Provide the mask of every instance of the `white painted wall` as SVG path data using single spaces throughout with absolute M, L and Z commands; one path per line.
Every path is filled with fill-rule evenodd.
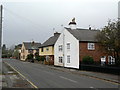
M 54 52 L 54 65 L 59 66 L 69 67 L 74 68 L 79 68 L 79 40 L 76 39 L 70 32 L 65 29 L 66 30 L 63 30 L 61 34 L 55 44 L 54 49 L 55 47 Z M 57 57 L 62 56 L 64 55 L 63 59 L 63 63 L 59 63 L 59 58 Z M 63 45 L 63 50 L 61 53 L 58 49 L 59 45 Z M 70 55 L 70 63 L 67 63 L 67 55 Z M 67 43 L 70 43 L 70 50 L 67 50 Z
M 64 31 L 63 30 L 59 37 L 54 46 L 54 65 L 59 66 L 63 66 L 63 63 L 59 63 L 59 56 L 62 56 L 63 58 L 63 51 L 60 51 L 58 50 L 59 48 L 58 49 L 59 45 L 63 45 L 63 35 Z

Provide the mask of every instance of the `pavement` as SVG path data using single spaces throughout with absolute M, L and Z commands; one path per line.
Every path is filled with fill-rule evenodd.
M 4 63 L 2 63 L 2 73 L 0 77 L 1 78 L 0 83 L 1 81 L 1 87 L 4 88 L 32 88 L 32 85 L 31 84 L 27 82 L 27 80 L 23 78 L 15 71 L 10 67 L 8 67 L 10 66 Z
M 58 67 L 46 65 L 34 63 L 27 62 L 23 62 L 18 60 L 7 60 L 3 61 L 8 63 L 23 75 L 28 80 L 35 86 L 38 88 L 95 88 L 93 89 L 100 88 L 118 88 L 120 85 L 117 75 L 106 74 L 102 73 L 91 72 L 78 70 L 74 69 L 70 69 L 61 67 Z
M 72 69 L 61 67 L 50 65 L 52 66 L 47 65 L 47 67 L 48 67 L 55 70 L 59 70 L 65 72 L 71 72 L 71 73 L 80 75 L 84 76 L 88 76 L 92 78 L 95 78 L 108 81 L 120 84 L 120 76 L 118 75 L 110 74 L 97 72 L 87 71 L 80 70 Z

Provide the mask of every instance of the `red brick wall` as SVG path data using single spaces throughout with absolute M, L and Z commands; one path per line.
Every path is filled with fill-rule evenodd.
M 95 62 L 96 61 L 100 61 L 101 56 L 106 56 L 106 60 L 107 60 L 107 56 L 108 57 L 106 53 L 104 51 L 100 50 L 100 48 L 98 44 L 96 42 L 95 45 L 95 50 L 88 50 L 88 46 L 87 48 L 88 44 L 87 46 L 88 42 L 80 42 L 79 44 L 80 54 L 79 52 L 80 60 L 81 61 L 83 60 L 81 59 L 85 56 L 92 56 Z

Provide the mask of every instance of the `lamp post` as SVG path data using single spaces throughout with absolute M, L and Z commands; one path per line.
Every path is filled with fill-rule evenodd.
M 3 6 L 1 4 L 0 9 L 0 59 L 1 61 L 2 51 L 2 12 Z

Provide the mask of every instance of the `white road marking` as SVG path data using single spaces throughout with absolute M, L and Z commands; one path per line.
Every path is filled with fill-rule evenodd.
M 91 86 L 91 87 L 88 88 L 95 88 Z
M 4 62 L 8 65 L 15 71 L 25 79 L 35 88 L 39 88 L 35 85 L 22 74 L 12 66 L 8 63 L 6 62 Z
M 68 80 L 72 82 L 77 83 L 77 81 L 71 79 L 61 76 L 58 77 L 65 79 L 66 80 Z
M 91 86 L 91 87 L 88 88 L 92 88 L 94 90 L 99 90 L 96 88 Z

